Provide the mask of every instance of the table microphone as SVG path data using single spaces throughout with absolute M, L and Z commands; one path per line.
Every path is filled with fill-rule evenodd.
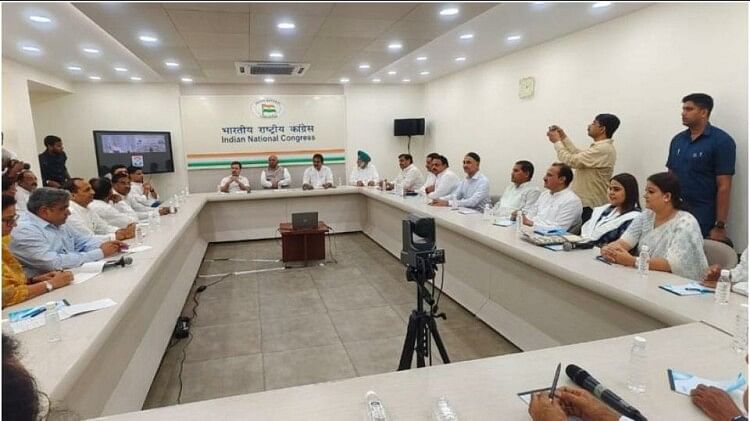
M 566 366 L 566 373 L 570 379 L 574 381 L 577 385 L 590 392 L 609 406 L 621 414 L 636 421 L 647 421 L 647 419 L 636 409 L 604 386 L 583 369 L 573 364 Z
M 132 264 L 133 261 L 131 257 L 127 256 L 122 256 L 120 259 L 116 260 L 108 261 L 103 265 L 103 269 L 105 269 L 113 267 L 120 266 L 124 267 L 124 266 Z

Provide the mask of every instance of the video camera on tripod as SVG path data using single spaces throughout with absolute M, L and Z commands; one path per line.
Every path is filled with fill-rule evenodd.
M 435 289 L 434 281 L 437 265 L 445 263 L 445 255 L 444 250 L 435 248 L 435 219 L 412 214 L 402 221 L 402 235 L 403 245 L 400 261 L 407 266 L 406 273 L 407 281 L 415 282 L 417 287 L 417 307 L 410 315 L 406 336 L 398 370 L 405 370 L 411 368 L 413 354 L 416 353 L 418 367 L 425 367 L 425 357 L 429 357 L 431 362 L 431 338 L 434 338 L 436 346 L 444 363 L 450 362 L 442 340 L 438 332 L 435 317 L 446 318 L 445 313 L 438 313 L 438 304 L 433 297 Z M 426 281 L 433 279 L 432 292 L 425 285 Z M 429 306 L 429 312 L 425 312 L 424 305 L 426 301 Z
M 436 265 L 445 263 L 445 255 L 444 250 L 436 249 L 435 244 L 435 223 L 433 218 L 424 217 L 414 214 L 410 214 L 407 218 L 402 221 L 402 248 L 400 261 L 407 266 L 407 280 L 414 282 L 424 282 L 429 279 L 433 279 L 435 274 Z

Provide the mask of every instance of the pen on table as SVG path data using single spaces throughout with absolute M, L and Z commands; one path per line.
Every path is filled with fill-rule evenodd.
M 550 400 L 554 400 L 554 396 L 556 389 L 561 369 L 561 363 L 558 363 L 552 385 L 549 395 Z
M 697 291 L 709 293 L 714 292 L 714 290 L 706 289 L 702 288 L 698 288 L 686 287 L 685 290 L 688 291 Z

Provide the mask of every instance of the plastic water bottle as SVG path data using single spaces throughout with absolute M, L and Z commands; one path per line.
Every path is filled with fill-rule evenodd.
M 731 271 L 725 269 L 721 271 L 720 276 L 715 289 L 715 302 L 720 305 L 728 305 L 731 289 Z
M 490 220 L 491 218 L 491 208 L 490 204 L 485 204 L 483 211 L 483 219 L 486 220 Z
M 521 237 L 523 233 L 522 229 L 523 225 L 524 216 L 522 211 L 519 209 L 516 215 L 516 233 L 518 237 Z
M 646 349 L 646 339 L 640 336 L 635 336 L 632 345 L 629 366 L 628 388 L 632 391 L 638 393 L 643 393 L 646 391 L 648 370 L 648 365 Z
M 144 231 L 142 226 L 140 225 L 136 225 L 135 232 L 135 241 L 137 245 L 142 245 L 144 241 Z
M 186 197 L 190 195 L 189 186 L 190 185 L 185 185 L 185 189 L 184 189 Z
M 636 265 L 638 270 L 639 275 L 644 279 L 647 278 L 649 273 L 650 259 L 649 247 L 643 244 L 640 248 L 639 256 L 636 261 Z
M 48 342 L 56 342 L 61 341 L 61 332 L 60 319 L 57 308 L 57 303 L 53 301 L 45 303 L 45 323 L 47 331 L 48 337 Z
M 403 184 L 402 184 L 399 182 L 395 187 L 395 193 L 398 197 L 399 196 L 403 197 L 405 192 L 404 189 Z
M 153 229 L 159 228 L 160 227 L 161 219 L 160 211 L 157 209 L 152 211 L 153 218 L 153 222 L 154 226 Z
M 175 208 L 179 208 L 180 205 L 178 193 L 173 196 L 173 204 Z
M 733 349 L 740 354 L 745 354 L 748 349 L 748 305 L 743 303 L 740 307 L 736 316 L 736 322 L 733 340 Z
M 373 390 L 366 393 L 366 407 L 369 421 L 387 421 L 388 419 L 385 409 L 380 399 Z
M 434 418 L 435 421 L 458 421 L 458 417 L 448 401 L 445 397 L 441 397 L 437 402 L 433 412 Z

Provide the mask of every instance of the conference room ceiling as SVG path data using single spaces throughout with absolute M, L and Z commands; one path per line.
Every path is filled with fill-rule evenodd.
M 346 82 L 359 84 L 386 83 L 422 83 L 595 25 L 645 7 L 647 3 L 581 3 L 249 3 L 7 3 L 3 3 L 3 55 L 38 69 L 72 81 L 113 82 L 178 82 L 187 77 L 191 83 L 266 83 L 263 76 L 237 76 L 235 61 L 253 61 L 310 63 L 304 76 L 273 76 L 275 83 L 325 84 Z M 48 17 L 52 22 L 30 21 L 31 16 Z M 294 23 L 294 29 L 279 29 L 278 23 Z M 86 46 L 100 50 L 95 54 L 81 52 Z M 456 8 L 458 12 L 448 16 L 445 9 Z M 271 58 L 270 53 L 282 53 L 284 58 Z M 401 49 L 388 48 L 392 44 L 401 44 Z

